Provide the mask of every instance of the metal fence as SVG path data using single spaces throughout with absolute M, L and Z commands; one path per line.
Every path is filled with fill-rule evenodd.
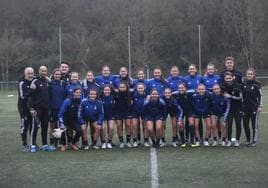
M 0 85 L 0 89 L 1 95 L 4 91 L 15 90 L 16 90 L 16 89 L 18 85 L 18 81 L 12 81 L 2 82 L 1 80 Z

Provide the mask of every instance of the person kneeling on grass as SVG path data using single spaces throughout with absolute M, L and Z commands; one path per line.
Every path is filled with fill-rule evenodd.
M 73 91 L 72 96 L 69 98 L 65 99 L 62 105 L 58 115 L 59 121 L 59 128 L 65 129 L 65 125 L 68 129 L 74 130 L 76 132 L 75 136 L 70 138 L 71 139 L 71 143 L 70 145 L 71 149 L 75 150 L 79 150 L 78 146 L 76 144 L 79 140 L 79 139 L 82 134 L 81 126 L 79 125 L 78 118 L 78 110 L 80 105 L 82 92 L 80 88 L 75 88 Z M 63 146 L 62 145 L 61 151 L 65 151 L 66 149 L 66 145 L 65 132 L 63 132 L 61 138 L 61 142 Z
M 159 96 L 159 94 L 157 90 L 156 89 L 152 89 L 149 97 L 145 100 L 144 107 L 144 118 L 146 122 L 146 127 L 148 131 L 148 134 L 152 141 L 153 145 L 151 146 L 156 147 L 159 145 L 160 139 L 164 138 L 163 137 L 163 130 L 162 125 L 163 127 L 163 121 L 165 117 L 166 111 L 166 107 L 165 103 Z M 155 138 L 156 136 L 156 140 Z
M 103 120 L 104 116 L 102 102 L 99 100 L 97 100 L 97 94 L 98 94 L 96 89 L 90 89 L 89 92 L 88 97 L 84 99 L 81 103 L 79 113 L 78 119 L 82 127 L 84 127 L 88 125 L 85 123 L 89 122 L 90 126 L 93 126 L 94 130 L 93 142 L 92 147 L 95 149 L 99 149 L 99 146 L 97 146 L 97 142 L 100 136 L 100 132 L 102 128 Z M 105 140 L 102 140 L 102 148 L 104 149 L 106 148 L 106 144 Z M 85 130 L 88 130 L 86 129 L 82 128 Z

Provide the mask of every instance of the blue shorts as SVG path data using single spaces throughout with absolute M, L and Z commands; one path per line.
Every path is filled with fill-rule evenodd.
M 226 121 L 224 119 L 224 115 L 226 114 L 220 114 L 212 113 L 212 115 L 216 116 L 217 125 L 218 124 L 221 122 Z
M 127 111 L 123 112 L 116 112 L 115 116 L 115 120 L 116 120 L 131 119 L 132 117 L 132 113 L 130 111 Z
M 222 117 L 224 117 L 224 113 L 216 113 L 212 112 L 211 115 L 213 115 L 219 118 Z
M 158 116 L 152 117 L 154 116 L 147 116 L 143 119 L 146 121 L 150 121 L 155 122 L 159 120 L 164 121 L 165 120 L 163 116 Z
M 144 118 L 144 116 L 142 112 L 133 111 L 132 114 L 132 118 L 141 119 L 143 120 Z
M 192 112 L 183 112 L 183 117 L 181 118 L 187 117 L 185 118 L 194 117 L 194 113 Z
M 207 112 L 208 113 L 202 113 L 194 112 L 193 117 L 197 119 L 199 119 L 203 118 L 203 119 L 211 117 L 211 114 Z
M 97 123 L 98 120 L 86 120 L 86 125 L 90 125 L 95 122 Z M 99 124 L 97 125 L 102 126 L 104 124 L 100 125 Z M 81 125 L 82 125 L 82 124 L 81 123 Z
M 176 117 L 178 115 L 178 111 L 170 110 L 168 110 L 167 113 L 166 118 L 169 114 L 170 116 L 171 117 Z
M 115 117 L 115 114 L 113 113 L 105 113 L 104 111 L 104 120 L 106 121 L 113 120 L 117 119 Z

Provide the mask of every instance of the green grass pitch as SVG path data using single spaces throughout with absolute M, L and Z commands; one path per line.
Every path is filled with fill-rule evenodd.
M 15 187 L 36 187 L 40 188 L 44 187 L 48 187 L 52 188 L 57 187 L 86 187 L 90 188 L 95 187 L 115 187 L 119 188 L 144 187 L 151 187 L 151 172 L 150 149 L 142 147 L 130 149 L 125 148 L 121 150 L 117 147 L 111 150 L 107 150 L 71 151 L 62 152 L 58 151 L 49 153 L 40 151 L 34 154 L 28 153 L 24 153 L 20 151 L 21 141 L 19 134 L 19 122 L 18 113 L 16 108 L 17 100 L 17 96 L 15 92 L 7 93 L 5 92 L 0 95 L 0 139 L 1 143 L 0 152 L 0 188 Z M 268 117 L 268 104 L 265 100 L 265 105 L 260 118 L 260 128 L 259 141 L 256 148 L 250 148 L 243 146 L 236 148 L 209 147 L 191 148 L 173 148 L 170 146 L 161 149 L 157 149 L 158 171 L 159 187 L 229 187 L 268 187 L 268 131 L 267 127 Z M 169 143 L 171 140 L 171 130 L 169 126 L 167 126 L 166 136 Z M 268 89 L 264 90 L 265 95 L 268 96 Z M 242 135 L 244 144 L 244 129 Z M 14 93 L 13 97 L 7 96 Z M 37 136 L 40 138 L 40 131 Z M 117 135 L 114 140 L 117 142 Z

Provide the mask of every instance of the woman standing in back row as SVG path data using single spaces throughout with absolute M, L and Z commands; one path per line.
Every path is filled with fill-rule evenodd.
M 252 68 L 248 68 L 246 75 L 247 79 L 242 83 L 243 103 L 243 110 L 244 114 L 243 119 L 243 124 L 246 136 L 246 145 L 249 146 L 256 146 L 258 134 L 258 125 L 259 113 L 261 112 L 262 108 L 262 89 L 261 84 L 260 82 L 256 80 L 255 74 L 255 70 Z M 251 140 L 249 122 L 251 119 L 252 131 L 253 132 L 252 139 L 252 143 Z

